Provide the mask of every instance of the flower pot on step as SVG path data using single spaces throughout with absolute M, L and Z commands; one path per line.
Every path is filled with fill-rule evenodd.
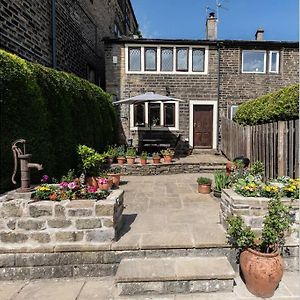
M 171 163 L 173 158 L 173 157 L 169 155 L 165 155 L 167 156 L 164 156 L 164 162 L 167 163 Z
M 127 164 L 131 165 L 135 164 L 135 159 L 137 158 L 128 156 L 126 157 L 127 161 Z
M 146 165 L 147 163 L 147 159 L 145 158 L 140 158 L 140 161 L 141 165 Z
M 198 192 L 202 194 L 210 194 L 211 190 L 211 184 L 198 184 Z
M 117 160 L 119 165 L 123 165 L 126 161 L 126 158 L 124 157 L 118 157 Z

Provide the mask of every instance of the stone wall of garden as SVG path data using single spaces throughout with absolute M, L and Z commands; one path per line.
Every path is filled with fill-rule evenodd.
M 31 193 L 22 193 L 12 192 L 8 193 L 0 204 L 0 240 L 2 249 L 23 247 L 22 248 L 46 247 L 47 249 L 57 247 L 61 245 L 71 245 L 109 243 L 116 238 L 122 225 L 122 214 L 124 206 L 124 192 L 121 190 L 114 190 L 105 200 L 66 200 L 58 202 L 54 201 L 34 201 L 31 198 Z

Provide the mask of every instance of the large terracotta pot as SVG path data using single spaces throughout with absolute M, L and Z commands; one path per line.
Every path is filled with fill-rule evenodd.
M 120 183 L 120 179 L 121 175 L 120 173 L 115 174 L 109 173 L 111 174 L 106 174 L 111 177 L 113 184 L 115 187 L 118 187 Z
M 202 194 L 210 194 L 211 190 L 211 184 L 198 184 L 198 192 Z
M 86 184 L 89 186 L 98 187 L 98 182 L 95 176 L 88 176 L 90 177 L 86 177 Z
M 264 253 L 259 252 L 252 249 L 247 249 L 242 252 L 240 256 L 240 267 L 244 277 L 246 286 L 249 291 L 256 296 L 264 298 L 272 297 L 278 285 L 282 278 L 283 274 L 283 260 L 280 255 L 279 251 L 270 254 Z
M 109 189 L 109 183 L 103 184 L 98 183 L 98 186 L 100 190 L 104 190 L 108 191 Z
M 135 157 L 126 157 L 127 161 L 127 162 L 129 165 L 133 165 L 135 162 Z
M 169 163 L 173 162 L 172 161 L 172 156 L 168 155 L 164 156 L 164 162 Z
M 125 157 L 118 157 L 117 160 L 119 165 L 123 165 L 125 163 L 126 159 Z
M 147 159 L 145 158 L 140 158 L 140 161 L 141 165 L 146 165 L 147 163 Z

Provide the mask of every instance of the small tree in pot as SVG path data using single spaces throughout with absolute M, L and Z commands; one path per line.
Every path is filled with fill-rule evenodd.
M 125 149 L 124 145 L 122 145 L 118 147 L 117 150 L 117 158 L 118 164 L 122 165 L 124 164 L 126 160 L 125 155 Z
M 290 228 L 293 222 L 289 207 L 283 204 L 279 197 L 270 200 L 268 204 L 268 212 L 264 219 L 262 232 L 260 237 L 256 237 L 256 234 L 252 231 L 250 227 L 245 224 L 240 216 L 234 216 L 228 219 L 228 242 L 239 251 L 239 257 L 240 267 L 244 277 L 247 289 L 256 296 L 265 298 L 272 297 L 283 275 L 283 260 L 280 253 L 285 241 L 285 234 Z
M 148 156 L 147 152 L 142 152 L 140 156 L 140 161 L 141 165 L 146 165 L 147 163 L 147 156 Z
M 211 192 L 211 188 L 212 180 L 208 178 L 204 177 L 199 177 L 198 179 L 197 177 L 198 188 L 198 192 L 204 194 L 209 194 Z
M 128 147 L 126 153 L 126 155 L 127 163 L 131 165 L 135 163 L 136 155 L 136 149 L 133 147 Z

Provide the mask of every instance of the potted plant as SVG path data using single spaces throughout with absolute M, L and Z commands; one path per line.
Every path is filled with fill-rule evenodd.
M 204 177 L 199 177 L 198 179 L 197 177 L 198 188 L 198 192 L 204 194 L 209 194 L 211 192 L 211 188 L 212 180 L 208 178 Z
M 106 153 L 107 159 L 109 164 L 112 164 L 113 163 L 115 158 L 116 158 L 118 154 L 117 152 L 117 148 L 112 146 L 109 146 L 107 151 Z
M 169 163 L 171 163 L 174 155 L 175 153 L 174 151 L 169 148 L 166 149 L 161 151 L 161 155 L 162 154 L 164 158 L 164 162 Z
M 126 162 L 125 153 L 125 149 L 124 145 L 120 145 L 122 146 L 117 147 L 116 154 L 117 152 L 117 158 L 118 164 L 122 165 Z
M 160 162 L 160 158 L 161 160 L 160 154 L 158 152 L 154 152 L 152 155 L 152 158 L 153 164 L 159 164 Z
M 77 149 L 77 153 L 80 155 L 81 159 L 81 163 L 85 176 L 87 186 L 88 185 L 94 186 L 98 186 L 97 182 L 96 177 L 99 172 L 99 171 L 101 164 L 105 162 L 105 155 L 102 155 L 97 152 L 93 149 L 87 146 L 83 145 L 79 145 Z
M 126 156 L 127 162 L 128 164 L 133 165 L 135 163 L 136 153 L 136 149 L 133 147 L 128 147 L 126 152 Z
M 147 156 L 148 156 L 147 152 L 142 152 L 140 156 L 140 161 L 141 165 L 146 165 L 147 163 Z
M 244 278 L 247 289 L 253 294 L 259 297 L 265 298 L 272 297 L 283 275 L 283 260 L 280 253 L 285 241 L 285 235 L 292 225 L 293 221 L 289 207 L 283 204 L 279 196 L 268 201 L 268 212 L 264 218 L 262 231 L 259 237 L 253 232 L 249 226 L 246 226 L 243 220 L 240 216 L 233 216 L 227 220 L 228 224 L 227 232 L 228 234 L 228 242 L 239 251 L 239 258 L 240 268 Z
M 214 174 L 214 180 L 215 184 L 213 192 L 215 197 L 220 198 L 221 198 L 222 189 L 227 188 L 228 188 L 231 182 L 230 179 L 230 177 L 226 175 L 227 174 L 223 171 L 216 171 Z
M 108 191 L 110 187 L 108 179 L 103 177 L 99 177 L 101 178 L 98 178 L 98 186 L 100 190 L 103 190 Z
M 118 187 L 120 183 L 121 173 L 121 168 L 119 167 L 114 167 L 116 168 L 112 168 L 109 170 L 108 171 L 107 175 L 112 178 L 113 185 L 116 187 Z

